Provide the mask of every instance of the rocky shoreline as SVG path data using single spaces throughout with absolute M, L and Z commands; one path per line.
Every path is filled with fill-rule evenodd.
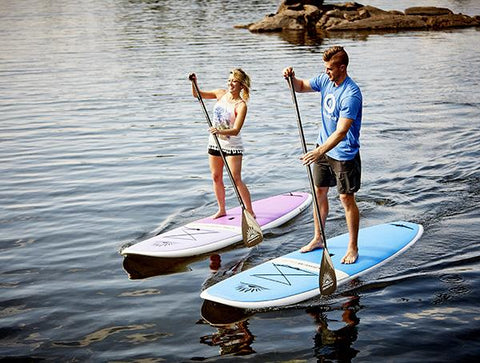
M 439 30 L 453 28 L 480 27 L 480 15 L 470 16 L 459 14 L 454 14 L 450 9 L 426 6 L 409 8 L 404 11 L 386 11 L 372 6 L 351 2 L 340 4 L 332 4 L 324 5 L 322 0 L 284 0 L 280 5 L 276 13 L 267 15 L 260 21 L 245 25 L 237 25 L 236 28 L 245 28 L 252 32 L 306 31 L 326 34 L 330 32 L 373 31 L 426 30 Z

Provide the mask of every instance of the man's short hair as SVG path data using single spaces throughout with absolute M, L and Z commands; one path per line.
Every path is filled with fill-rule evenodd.
M 334 46 L 324 51 L 323 55 L 323 59 L 326 63 L 333 60 L 336 64 L 348 66 L 349 60 L 348 55 L 342 46 Z

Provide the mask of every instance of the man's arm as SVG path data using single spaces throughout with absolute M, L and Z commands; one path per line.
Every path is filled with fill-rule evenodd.
M 311 88 L 309 80 L 296 78 L 295 75 L 295 71 L 294 73 L 293 67 L 288 67 L 283 70 L 283 74 L 285 78 L 292 76 L 292 83 L 295 91 L 299 93 L 310 92 L 315 91 Z
M 301 159 L 305 165 L 309 165 L 317 160 L 323 155 L 334 148 L 341 141 L 345 138 L 351 125 L 352 125 L 353 121 L 352 119 L 344 118 L 340 118 L 338 122 L 336 130 L 331 134 L 323 144 L 319 146 L 315 149 L 303 155 Z

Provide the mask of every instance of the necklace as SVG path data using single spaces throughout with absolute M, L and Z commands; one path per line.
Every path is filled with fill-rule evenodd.
M 232 93 L 231 92 L 227 92 L 230 93 L 227 96 L 227 101 L 231 103 L 236 103 L 242 100 L 242 98 L 240 96 L 234 97 Z

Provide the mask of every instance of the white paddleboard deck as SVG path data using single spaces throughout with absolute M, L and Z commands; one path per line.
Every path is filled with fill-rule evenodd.
M 155 257 L 171 258 L 188 257 L 211 252 L 242 241 L 242 233 L 241 229 L 242 213 L 241 206 L 226 211 L 228 215 L 215 219 L 209 217 L 198 220 L 153 237 L 123 249 L 120 253 L 125 256 L 132 255 L 139 255 Z M 300 192 L 291 192 L 278 195 L 252 202 L 257 221 L 262 231 L 282 225 L 299 214 L 311 204 L 312 198 L 311 194 Z
M 249 309 L 268 308 L 295 304 L 319 295 L 319 265 L 322 259 L 323 249 L 318 249 L 303 254 L 299 250 L 266 262 L 228 278 L 208 288 L 201 293 L 202 298 L 208 300 L 236 307 Z M 327 244 L 335 269 L 338 286 L 364 274 L 394 258 L 414 244 L 423 235 L 423 227 L 418 224 L 401 221 L 359 229 L 359 256 L 356 263 L 347 265 L 340 262 L 346 251 L 348 240 L 348 233 L 329 239 Z

